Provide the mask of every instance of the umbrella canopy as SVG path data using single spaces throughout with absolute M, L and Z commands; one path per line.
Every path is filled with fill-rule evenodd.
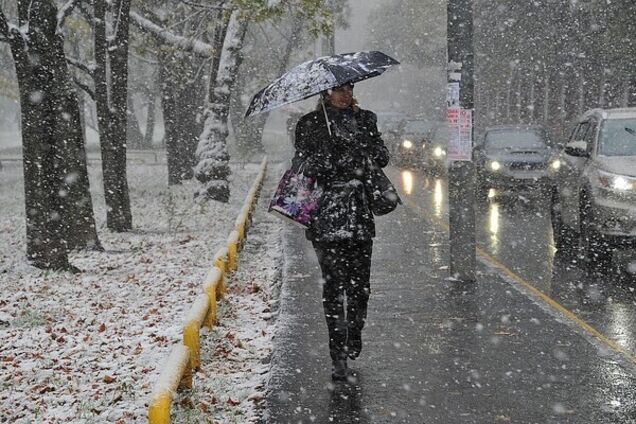
M 393 65 L 399 64 L 398 61 L 379 51 L 372 51 L 368 52 L 360 52 L 321 57 L 301 64 L 293 68 L 257 93 L 253 98 L 246 112 L 245 117 L 269 111 L 281 106 L 308 98 L 328 89 L 348 83 L 353 83 L 377 76 Z

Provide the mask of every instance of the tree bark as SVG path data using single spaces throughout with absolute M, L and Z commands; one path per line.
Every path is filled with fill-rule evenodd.
M 140 128 L 139 121 L 135 112 L 134 101 L 132 97 L 131 93 L 128 93 L 128 98 L 127 103 L 128 107 L 127 120 L 127 138 L 128 140 L 127 147 L 131 149 L 142 149 L 143 147 L 144 138 Z
M 227 202 L 230 194 L 228 178 L 230 174 L 229 161 L 230 157 L 227 151 L 228 121 L 230 95 L 240 63 L 240 54 L 248 23 L 247 19 L 239 17 L 239 12 L 234 11 L 231 16 L 224 42 L 224 45 L 215 80 L 211 80 L 209 100 L 205 113 L 205 119 L 204 129 L 200 137 L 196 153 L 198 159 L 198 163 L 195 169 L 195 176 L 204 186 L 194 195 L 204 198 Z
M 157 86 L 154 83 L 154 77 L 153 79 L 153 85 L 148 92 L 148 101 L 146 123 L 144 138 L 143 143 L 144 147 L 150 149 L 153 147 L 153 142 L 155 126 L 155 119 L 156 95 Z
M 95 83 L 95 91 L 102 158 L 102 165 L 105 199 L 107 207 L 107 228 L 117 232 L 123 232 L 132 229 L 132 219 L 126 173 L 126 144 L 128 57 L 128 29 L 130 0 L 119 0 L 115 9 L 118 13 L 117 28 L 112 45 L 108 41 L 106 34 L 106 0 L 96 0 L 94 4 L 95 22 L 94 44 L 96 65 L 94 73 Z M 110 94 L 108 81 L 110 81 Z
M 26 37 L 15 29 L 10 31 L 9 39 L 20 90 L 22 136 L 27 239 L 27 256 L 34 266 L 46 269 L 76 269 L 68 263 L 67 249 L 90 245 L 99 246 L 92 207 L 77 94 L 74 90 L 64 54 L 62 37 L 56 33 L 57 9 L 52 0 L 34 0 L 29 2 L 18 1 L 20 27 L 28 26 Z M 5 17 L 0 10 L 0 33 L 9 33 Z
M 201 132 L 201 124 L 197 123 L 197 117 L 204 103 L 204 95 L 202 95 L 201 78 L 197 77 L 196 66 L 182 57 L 182 52 L 161 55 L 160 59 L 162 90 L 164 101 L 164 120 L 168 167 L 169 185 L 180 184 L 185 179 L 191 179 L 193 175 L 193 168 L 195 164 L 195 153 L 198 137 Z

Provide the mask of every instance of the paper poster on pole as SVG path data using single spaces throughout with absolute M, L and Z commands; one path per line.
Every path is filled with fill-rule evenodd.
M 460 82 L 452 82 L 448 83 L 447 94 L 447 108 L 459 108 L 460 106 L 459 100 L 460 100 Z
M 450 137 L 448 148 L 448 158 L 453 161 L 472 161 L 472 110 L 457 108 L 449 108 L 447 117 Z

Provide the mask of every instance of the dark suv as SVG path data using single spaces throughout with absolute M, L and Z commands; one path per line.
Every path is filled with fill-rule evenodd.
M 482 143 L 476 146 L 474 150 L 474 158 L 477 175 L 478 189 L 478 196 L 484 198 L 491 188 L 506 192 L 534 191 L 538 189 L 549 188 L 548 168 L 550 164 L 550 158 L 554 155 L 553 147 L 544 128 L 538 126 L 516 125 L 493 127 L 486 129 Z
M 551 216 L 556 249 L 568 249 L 580 244 L 587 266 L 593 269 L 610 265 L 614 250 L 621 247 L 636 247 L 636 108 L 596 109 L 586 112 L 577 122 L 564 149 L 557 157 L 558 165 L 551 168 L 553 182 Z

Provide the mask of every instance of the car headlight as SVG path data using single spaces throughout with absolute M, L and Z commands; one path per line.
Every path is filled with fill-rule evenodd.
M 497 161 L 493 161 L 490 163 L 490 167 L 493 171 L 497 171 L 501 169 L 501 164 Z
M 559 159 L 555 159 L 557 160 L 552 161 L 551 166 L 553 170 L 559 170 L 562 164 L 560 160 Z
M 438 146 L 434 148 L 433 152 L 434 156 L 439 158 L 440 157 L 444 156 L 446 153 L 443 148 L 442 148 Z
M 598 170 L 598 177 L 600 184 L 603 188 L 610 189 L 616 191 L 623 192 L 625 191 L 636 190 L 636 178 L 632 177 L 614 174 Z
M 404 140 L 402 143 L 402 146 L 407 149 L 411 149 L 413 146 L 413 145 L 412 141 L 408 140 Z

